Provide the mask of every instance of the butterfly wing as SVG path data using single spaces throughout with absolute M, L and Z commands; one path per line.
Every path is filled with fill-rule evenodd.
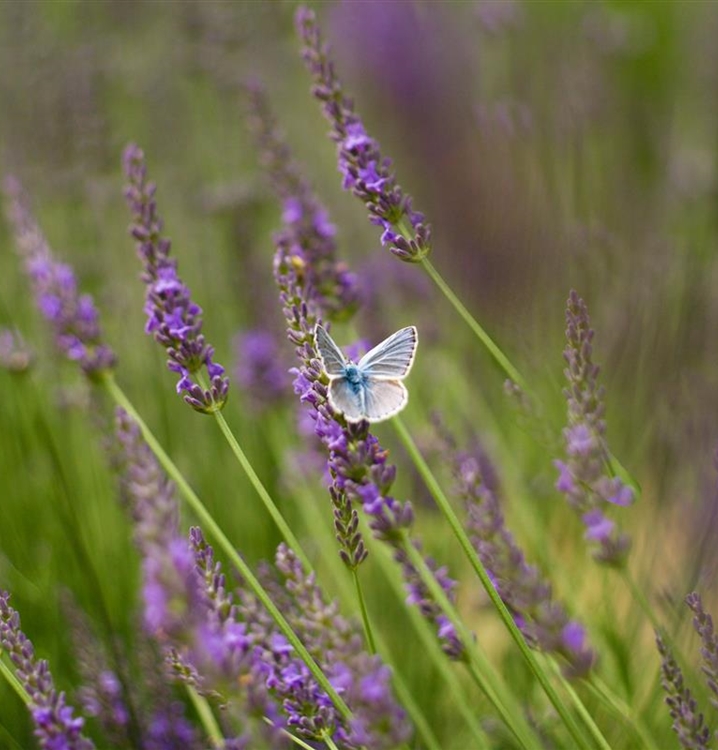
M 329 404 L 337 411 L 343 413 L 346 419 L 351 422 L 358 422 L 365 418 L 365 406 L 364 402 L 365 392 L 364 388 L 357 390 L 350 385 L 346 378 L 338 377 L 331 380 L 328 391 Z
M 330 336 L 323 327 L 317 324 L 315 328 L 315 344 L 326 372 L 331 377 L 338 377 L 343 375 L 346 363 L 346 359 L 341 351 Z
M 373 378 L 382 378 L 394 380 L 404 378 L 409 372 L 413 362 L 418 341 L 418 335 L 417 330 L 413 325 L 399 330 L 372 349 L 360 359 L 358 365 L 362 373 Z
M 403 383 L 397 380 L 377 379 L 369 377 L 364 388 L 364 417 L 370 422 L 378 422 L 392 417 L 404 408 L 408 401 L 408 392 Z

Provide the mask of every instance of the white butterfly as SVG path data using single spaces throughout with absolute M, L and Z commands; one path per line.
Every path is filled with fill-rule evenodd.
M 331 407 L 343 413 L 348 422 L 370 421 L 378 422 L 392 417 L 404 408 L 408 401 L 408 392 L 401 380 L 407 376 L 412 366 L 418 341 L 417 329 L 413 326 L 401 329 L 372 349 L 356 363 L 347 359 L 339 348 L 322 326 L 317 325 L 315 329 L 315 341 L 324 369 L 330 380 L 328 395 Z

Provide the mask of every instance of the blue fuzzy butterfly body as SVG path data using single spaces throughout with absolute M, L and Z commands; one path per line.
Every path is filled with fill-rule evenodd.
M 331 406 L 343 414 L 349 422 L 363 421 L 378 422 L 389 418 L 402 410 L 408 401 L 408 393 L 402 381 L 408 374 L 413 362 L 418 340 L 417 330 L 413 326 L 401 329 L 371 350 L 356 363 L 347 359 L 323 327 L 317 325 L 315 331 L 315 342 L 325 370 L 330 380 L 328 395 Z

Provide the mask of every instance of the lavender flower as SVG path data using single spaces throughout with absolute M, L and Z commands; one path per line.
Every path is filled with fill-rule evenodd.
M 114 353 L 102 340 L 98 312 L 90 295 L 79 295 L 75 274 L 70 266 L 56 261 L 46 239 L 31 212 L 19 181 L 13 177 L 7 177 L 4 184 L 6 216 L 13 230 L 19 253 L 23 259 L 25 270 L 30 280 L 36 303 L 42 314 L 52 324 L 56 346 L 70 359 L 78 362 L 88 377 L 95 379 L 114 367 L 116 361 Z
M 179 534 L 178 509 L 173 486 L 164 474 L 151 451 L 142 438 L 139 427 L 122 409 L 117 409 L 116 432 L 120 450 L 119 464 L 122 494 L 135 524 L 135 542 L 142 555 L 144 618 L 147 631 L 161 638 L 190 639 L 196 636 L 195 628 L 201 620 L 205 603 L 199 580 L 194 569 L 194 560 L 186 540 Z
M 83 683 L 76 695 L 85 715 L 95 718 L 103 729 L 104 739 L 116 747 L 127 745 L 140 746 L 138 720 L 135 709 L 138 704 L 128 687 L 131 683 L 135 689 L 137 683 L 128 679 L 127 655 L 116 640 L 110 643 L 115 670 L 110 666 L 110 654 L 98 638 L 89 620 L 79 608 L 70 595 L 65 594 L 62 603 L 69 625 L 76 668 Z
M 99 720 L 109 740 L 116 744 L 128 740 L 128 727 L 130 720 L 130 715 L 122 694 L 122 686 L 115 672 L 109 669 L 104 669 L 96 673 L 84 674 L 85 682 L 78 695 L 86 714 Z M 85 643 L 83 650 L 78 650 L 78 654 L 83 655 L 87 652 Z
M 568 404 L 568 427 L 564 430 L 567 460 L 553 462 L 560 473 L 555 487 L 566 496 L 569 503 L 581 516 L 587 530 L 585 535 L 588 540 L 597 543 L 598 547 L 594 554 L 596 561 L 613 565 L 621 565 L 630 546 L 630 538 L 618 530 L 614 522 L 605 516 L 604 509 L 607 503 L 622 506 L 630 505 L 634 499 L 632 490 L 617 477 L 608 475 L 609 455 L 605 437 L 604 402 L 604 390 L 597 382 L 599 367 L 592 362 L 592 340 L 595 332 L 591 329 L 587 308 L 583 300 L 572 290 L 568 299 L 566 317 L 568 343 L 563 355 L 568 365 L 564 372 L 570 386 L 564 391 Z
M 213 552 L 197 527 L 189 533 L 198 571 L 204 580 L 210 611 L 204 644 L 215 664 L 221 667 L 228 685 L 241 685 L 246 691 L 244 702 L 253 717 L 271 717 L 275 733 L 272 746 L 279 744 L 278 730 L 285 728 L 305 739 L 319 741 L 329 735 L 343 747 L 391 748 L 408 739 L 410 732 L 404 713 L 393 699 L 389 683 L 390 673 L 378 657 L 366 654 L 357 624 L 342 617 L 335 602 L 327 603 L 313 573 L 307 576 L 295 554 L 282 543 L 277 550 L 274 567 L 264 565 L 260 571 L 263 586 L 352 709 L 354 719 L 347 725 L 273 621 L 252 592 L 241 586 L 234 592 L 229 592 L 219 564 L 215 562 Z M 230 698 L 225 709 L 232 713 L 234 700 Z M 260 721 L 256 731 L 265 731 Z
M 327 399 L 327 376 L 323 372 L 314 341 L 314 327 L 320 320 L 320 307 L 314 296 L 312 270 L 294 250 L 300 243 L 291 226 L 286 227 L 274 238 L 277 247 L 274 270 L 288 327 L 288 337 L 294 344 L 301 364 L 295 371 L 294 389 L 302 401 L 310 406 L 316 433 L 328 451 L 328 464 L 332 483 L 330 492 L 334 508 L 335 527 L 342 559 L 349 568 L 356 568 L 365 558 L 367 553 L 358 528 L 358 519 L 353 503 L 360 503 L 370 518 L 370 525 L 376 537 L 392 546 L 395 558 L 401 565 L 410 593 L 409 601 L 419 605 L 423 615 L 437 627 L 445 651 L 454 658 L 460 658 L 463 650 L 454 630 L 441 609 L 434 600 L 409 559 L 406 533 L 413 521 L 411 503 L 402 503 L 389 494 L 396 474 L 396 468 L 387 462 L 387 453 L 371 433 L 367 422 L 349 423 L 332 409 Z M 453 597 L 454 584 L 442 568 L 437 568 L 435 575 L 449 597 Z
M 162 663 L 154 643 L 139 633 L 133 643 L 134 664 L 138 665 L 142 680 L 129 678 L 129 655 L 123 652 L 116 643 L 112 642 L 114 669 L 110 666 L 103 644 L 99 642 L 92 628 L 79 611 L 74 608 L 70 612 L 74 649 L 83 684 L 78 694 L 86 714 L 95 717 L 103 728 L 105 744 L 112 747 L 132 747 L 161 750 L 197 750 L 204 747 L 192 725 L 184 715 L 184 705 L 172 697 L 168 683 L 169 673 Z
M 713 694 L 710 702 L 718 710 L 718 637 L 715 632 L 712 616 L 704 610 L 701 598 L 698 593 L 694 592 L 687 596 L 686 603 L 694 614 L 693 624 L 695 629 L 702 641 L 701 654 L 703 661 L 702 669 L 705 675 L 708 687 Z
M 184 399 L 192 408 L 203 413 L 210 413 L 223 407 L 228 395 L 229 381 L 223 376 L 224 368 L 213 361 L 214 349 L 206 343 L 202 332 L 202 310 L 191 298 L 190 292 L 178 276 L 176 260 L 169 257 L 171 241 L 162 235 L 163 223 L 158 214 L 155 198 L 156 186 L 147 180 L 144 152 L 137 146 L 131 143 L 124 151 L 123 164 L 128 183 L 125 196 L 134 220 L 129 232 L 137 241 L 136 250 L 143 264 L 142 278 L 146 285 L 145 312 L 147 316 L 146 333 L 150 334 L 166 349 L 168 356 L 168 369 L 181 375 L 177 385 L 177 393 L 185 392 Z M 202 367 L 206 368 L 210 381 L 210 386 L 207 390 L 195 381 Z
M 33 354 L 18 332 L 5 328 L 0 328 L 0 366 L 8 371 L 17 373 L 24 372 L 30 367 L 33 359 Z
M 17 670 L 16 674 L 23 685 L 30 699 L 30 710 L 35 726 L 35 734 L 43 750 L 91 750 L 95 745 L 81 733 L 85 719 L 73 716 L 73 710 L 65 701 L 65 695 L 56 691 L 47 661 L 35 659 L 34 649 L 30 641 L 21 630 L 19 614 L 9 605 L 9 593 L 0 590 L 0 646 L 6 651 Z
M 703 715 L 697 711 L 697 705 L 689 689 L 685 687 L 682 672 L 660 634 L 656 633 L 657 646 L 662 658 L 661 669 L 661 678 L 664 689 L 667 695 L 666 700 L 673 723 L 672 727 L 677 736 L 681 746 L 687 750 L 708 750 L 710 739 L 710 730 L 704 723 Z
M 344 747 L 393 748 L 408 740 L 411 734 L 404 712 L 396 703 L 390 688 L 390 672 L 378 656 L 371 656 L 365 652 L 357 624 L 346 620 L 340 615 L 336 602 L 326 603 L 314 573 L 307 576 L 295 554 L 285 545 L 280 545 L 275 559 L 276 570 L 274 583 L 265 571 L 265 583 L 274 600 L 287 614 L 289 621 L 300 633 L 311 654 L 321 662 L 334 686 L 343 696 L 351 708 L 354 718 L 347 727 L 343 725 L 324 696 L 316 695 L 310 701 L 314 712 L 307 717 L 305 700 L 316 691 L 304 664 L 293 659 L 284 665 L 280 654 L 286 650 L 283 637 L 274 636 L 270 644 L 273 656 L 272 673 L 267 683 L 269 688 L 277 681 L 276 689 L 285 709 L 289 711 L 288 727 L 295 727 L 305 737 L 319 737 L 327 722 L 334 722 L 336 729 L 333 739 Z
M 278 128 L 262 87 L 255 83 L 247 86 L 250 108 L 249 122 L 256 140 L 260 157 L 269 177 L 269 181 L 283 208 L 282 222 L 302 241 L 296 253 L 312 268 L 315 297 L 324 317 L 330 320 L 346 320 L 353 315 L 360 302 L 359 290 L 356 277 L 345 264 L 337 261 L 335 239 L 336 229 L 330 221 L 326 210 L 319 202 L 292 156 L 291 152 Z
M 457 485 L 457 493 L 466 502 L 467 524 L 472 542 L 494 585 L 531 647 L 558 654 L 566 660 L 565 674 L 571 677 L 585 676 L 595 660 L 595 654 L 586 643 L 585 629 L 577 622 L 571 619 L 561 604 L 553 600 L 551 586 L 535 566 L 529 565 L 506 525 L 497 494 L 497 485 L 493 469 L 482 450 L 458 453 L 450 442 L 450 458 Z
M 257 328 L 238 333 L 234 340 L 234 347 L 237 354 L 237 363 L 234 371 L 237 384 L 249 397 L 254 408 L 261 409 L 278 401 L 287 393 L 289 381 L 286 368 L 281 365 L 281 355 L 276 338 L 268 329 Z
M 411 199 L 396 182 L 389 159 L 382 157 L 378 143 L 366 133 L 363 123 L 354 110 L 353 101 L 344 94 L 316 22 L 315 14 L 305 7 L 300 7 L 296 15 L 296 25 L 304 47 L 302 53 L 308 69 L 314 80 L 313 94 L 322 104 L 323 111 L 332 128 L 330 136 L 337 145 L 339 171 L 343 174 L 343 187 L 353 192 L 366 205 L 372 223 L 383 227 L 382 244 L 403 261 L 421 262 L 430 252 L 431 228 L 424 221 L 423 215 L 413 209 Z

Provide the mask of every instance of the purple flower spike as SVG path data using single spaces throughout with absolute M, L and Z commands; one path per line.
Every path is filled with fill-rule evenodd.
M 700 595 L 694 592 L 686 597 L 686 603 L 694 614 L 693 625 L 701 640 L 701 655 L 703 659 L 703 665 L 702 669 L 706 677 L 706 681 L 709 689 L 713 694 L 711 701 L 714 708 L 718 709 L 718 637 L 714 629 L 713 618 L 704 609 Z
M 315 300 L 327 320 L 347 320 L 353 315 L 359 305 L 359 290 L 355 274 L 350 271 L 345 263 L 338 262 L 336 257 L 335 228 L 330 221 L 326 210 L 316 197 L 293 157 L 276 124 L 264 91 L 260 85 L 254 83 L 247 87 L 250 112 L 249 122 L 257 144 L 260 157 L 267 172 L 271 186 L 283 207 L 282 221 L 291 231 L 297 241 L 295 251 L 312 269 Z
M 223 407 L 228 396 L 229 380 L 223 375 L 224 368 L 213 361 L 214 349 L 206 343 L 202 331 L 202 309 L 191 300 L 190 290 L 184 285 L 177 272 L 177 261 L 169 256 L 171 245 L 170 239 L 162 236 L 163 223 L 158 214 L 155 198 L 156 185 L 147 181 L 144 152 L 132 143 L 124 151 L 123 164 L 128 183 L 124 193 L 134 221 L 129 233 L 137 242 L 136 248 L 143 265 L 142 279 L 146 285 L 145 311 L 147 315 L 146 332 L 166 349 L 168 356 L 168 368 L 180 376 L 177 385 L 178 394 L 184 392 L 184 401 L 201 413 L 210 413 Z M 205 389 L 196 382 L 196 374 L 205 366 L 211 387 Z
M 336 537 L 340 545 L 340 557 L 350 569 L 356 569 L 368 555 L 360 530 L 356 506 L 361 506 L 369 517 L 369 525 L 376 538 L 392 546 L 395 560 L 401 565 L 410 600 L 435 627 L 445 652 L 453 658 L 462 658 L 463 648 L 442 609 L 433 598 L 410 559 L 406 545 L 414 543 L 407 534 L 413 523 L 413 512 L 410 502 L 402 503 L 390 494 L 396 473 L 396 468 L 387 461 L 387 453 L 371 433 L 367 422 L 347 423 L 343 416 L 333 410 L 327 399 L 327 376 L 323 371 L 314 340 L 315 327 L 321 320 L 321 301 L 317 298 L 312 268 L 296 250 L 300 242 L 293 225 L 286 225 L 275 239 L 277 250 L 275 256 L 274 271 L 288 328 L 288 338 L 294 345 L 301 365 L 295 369 L 294 389 L 302 402 L 309 405 L 315 433 L 327 450 Z M 455 583 L 440 568 L 427 561 L 437 580 L 449 597 L 453 600 Z
M 410 738 L 411 731 L 404 713 L 394 699 L 390 684 L 390 672 L 378 656 L 371 656 L 364 651 L 357 623 L 343 618 L 335 602 L 327 602 L 314 574 L 307 575 L 295 554 L 283 544 L 278 547 L 273 568 L 265 564 L 260 571 L 263 585 L 352 710 L 353 718 L 348 726 L 319 686 L 254 594 L 243 587 L 228 593 L 220 564 L 215 562 L 213 551 L 197 527 L 190 531 L 190 541 L 199 574 L 204 580 L 209 607 L 207 634 L 203 642 L 211 658 L 231 684 L 243 686 L 247 691 L 246 701 L 255 716 L 271 718 L 274 731 L 285 728 L 306 740 L 322 742 L 324 736 L 331 736 L 338 746 L 349 748 L 369 747 L 384 750 L 397 747 Z M 277 736 L 268 746 L 283 746 Z M 260 730 L 266 733 L 267 726 L 260 721 Z
M 326 45 L 323 41 L 314 12 L 301 6 L 296 13 L 296 26 L 304 46 L 302 54 L 308 69 L 314 80 L 313 94 L 321 102 L 324 113 L 331 125 L 331 138 L 337 145 L 338 165 L 343 178 L 343 188 L 349 190 L 363 202 L 368 210 L 371 223 L 383 228 L 381 242 L 403 261 L 420 263 L 430 252 L 431 230 L 421 213 L 413 210 L 411 199 L 396 182 L 389 159 L 382 157 L 378 143 L 366 133 L 363 123 L 355 111 L 352 100 L 344 94 Z
M 46 239 L 31 212 L 25 195 L 18 180 L 9 176 L 4 182 L 5 204 L 6 215 L 14 233 L 19 252 L 24 261 L 25 270 L 30 280 L 36 303 L 42 314 L 52 325 L 56 345 L 68 358 L 79 363 L 84 372 L 91 378 L 99 378 L 103 372 L 111 370 L 117 361 L 111 348 L 103 343 L 98 314 L 91 296 L 79 294 L 74 273 L 70 266 L 56 261 Z
M 562 605 L 553 599 L 551 586 L 536 567 L 527 563 L 524 555 L 506 525 L 497 494 L 498 489 L 493 468 L 481 449 L 465 453 L 457 452 L 449 436 L 445 436 L 459 496 L 465 500 L 467 513 L 467 526 L 472 542 L 494 585 L 531 647 L 558 654 L 566 661 L 564 672 L 569 677 L 581 677 L 587 674 L 595 660 L 595 652 L 587 645 L 584 627 L 571 620 Z
M 16 674 L 30 698 L 30 710 L 35 726 L 35 734 L 42 750 L 93 750 L 94 744 L 82 734 L 83 718 L 73 716 L 73 710 L 65 701 L 64 693 L 56 691 L 47 661 L 35 659 L 34 649 L 30 641 L 21 630 L 19 614 L 9 605 L 9 593 L 0 590 L 0 645 L 7 653 L 16 668 Z
M 194 559 L 186 540 L 179 534 L 179 511 L 172 484 L 166 477 L 154 456 L 142 437 L 138 425 L 121 409 L 117 409 L 116 432 L 120 453 L 117 462 L 120 471 L 122 495 L 134 522 L 134 539 L 142 557 L 144 620 L 148 632 L 159 637 L 194 637 L 194 628 L 201 617 L 206 604 L 194 566 Z
M 591 328 L 586 303 L 572 290 L 568 300 L 566 314 L 568 343 L 563 355 L 567 364 L 565 373 L 569 386 L 564 392 L 568 405 L 568 426 L 564 431 L 566 450 L 566 460 L 553 462 L 560 473 L 555 487 L 565 495 L 569 503 L 581 517 L 586 527 L 585 538 L 596 544 L 594 558 L 599 562 L 612 565 L 622 565 L 630 545 L 630 537 L 618 530 L 617 525 L 604 514 L 609 505 L 628 506 L 634 501 L 633 490 L 618 477 L 607 475 L 610 457 L 605 438 L 606 427 L 604 417 L 604 388 L 598 385 L 599 367 L 592 362 L 592 343 L 594 332 Z
M 705 725 L 703 715 L 697 711 L 697 704 L 690 691 L 685 685 L 683 675 L 670 650 L 658 633 L 656 633 L 656 643 L 662 658 L 661 667 L 661 679 L 673 723 L 672 727 L 678 738 L 680 745 L 687 750 L 707 750 L 711 746 L 710 739 L 710 729 Z

